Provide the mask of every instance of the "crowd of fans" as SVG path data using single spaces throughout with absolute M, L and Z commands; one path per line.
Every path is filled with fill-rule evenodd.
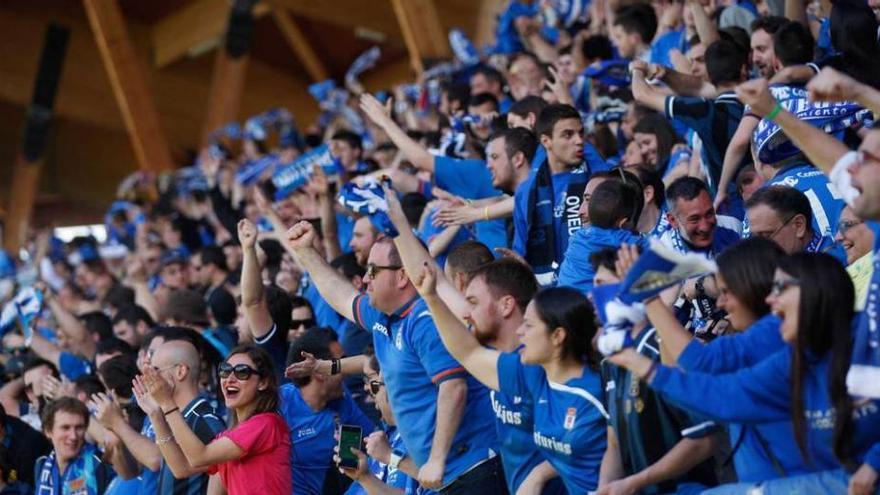
M 220 130 L 189 167 L 157 177 L 136 173 L 123 182 L 105 220 L 106 240 L 87 236 L 62 242 L 49 230 L 35 231 L 23 251 L 1 256 L 0 494 L 481 494 L 869 494 L 880 493 L 880 274 L 876 240 L 880 218 L 880 131 L 871 130 L 880 105 L 879 4 L 874 0 L 697 0 L 512 2 L 498 19 L 494 46 L 478 50 L 457 30 L 449 36 L 456 59 L 433 66 L 415 82 L 370 95 L 356 79 L 376 61 L 376 50 L 356 63 L 342 88 L 327 80 L 310 88 L 323 109 L 319 121 L 300 130 L 285 110 L 274 110 Z M 362 432 L 358 447 L 339 452 L 341 430 Z

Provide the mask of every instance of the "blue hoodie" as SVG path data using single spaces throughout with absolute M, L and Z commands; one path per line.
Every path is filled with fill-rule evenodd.
M 779 328 L 781 322 L 778 317 L 768 313 L 743 332 L 720 337 L 704 345 L 694 339 L 680 354 L 677 363 L 684 371 L 714 374 L 730 373 L 756 365 L 785 347 Z M 755 424 L 732 423 L 728 425 L 731 445 L 739 445 L 734 454 L 733 460 L 739 480 L 745 482 L 755 482 L 782 477 L 782 473 L 774 464 L 774 458 L 786 476 L 803 474 L 813 471 L 803 461 L 801 456 L 790 456 L 785 454 L 797 449 L 790 421 L 787 417 L 784 421 Z
M 589 260 L 592 254 L 607 248 L 618 248 L 625 244 L 632 244 L 647 248 L 648 241 L 638 234 L 622 229 L 606 229 L 590 225 L 579 230 L 571 237 L 566 251 L 564 260 L 559 269 L 557 286 L 570 286 L 586 294 L 592 291 L 595 272 Z
M 787 346 L 753 367 L 722 375 L 712 375 L 660 366 L 650 386 L 671 400 L 687 408 L 722 421 L 758 424 L 786 421 L 790 418 L 791 396 L 790 374 L 794 350 Z M 830 352 L 819 357 L 807 358 L 807 371 L 803 379 L 803 406 L 806 419 L 806 442 L 812 468 L 817 471 L 838 469 L 842 467 L 833 452 L 834 413 L 829 394 L 829 380 Z M 854 430 L 851 441 L 852 455 L 857 462 L 866 463 L 875 469 L 880 469 L 880 400 L 862 400 L 853 405 Z M 801 458 L 799 450 L 795 447 L 780 458 Z

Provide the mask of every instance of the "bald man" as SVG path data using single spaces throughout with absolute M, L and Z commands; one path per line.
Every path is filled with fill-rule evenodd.
M 172 340 L 159 345 L 149 364 L 172 386 L 175 405 L 180 409 L 187 424 L 203 443 L 207 444 L 215 438 L 225 427 L 210 402 L 199 394 L 199 371 L 201 366 L 198 351 L 190 342 L 181 340 Z M 208 486 L 208 476 L 203 469 L 189 468 L 182 472 L 173 471 L 167 462 L 169 458 L 184 458 L 183 465 L 188 465 L 179 447 L 174 441 L 169 427 L 159 407 L 147 412 L 155 428 L 156 437 L 163 459 L 159 473 L 158 484 L 159 495 L 185 494 L 190 495 L 205 494 Z

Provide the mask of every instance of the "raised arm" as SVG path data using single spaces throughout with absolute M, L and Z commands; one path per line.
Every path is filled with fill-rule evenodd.
M 274 323 L 270 313 L 264 293 L 260 266 L 256 250 L 257 228 L 250 220 L 243 219 L 238 222 L 238 237 L 242 247 L 243 259 L 240 284 L 241 290 L 241 303 L 244 314 L 254 338 L 258 339 L 270 332 Z
M 830 172 L 837 161 L 849 151 L 848 147 L 842 142 L 809 123 L 800 120 L 788 111 L 781 109 L 773 119 L 797 147 L 801 149 L 812 163 L 826 174 Z M 767 80 L 759 79 L 746 82 L 737 87 L 736 92 L 741 101 L 750 106 L 753 112 L 759 116 L 764 117 L 774 111 L 777 103 L 769 91 Z
M 744 115 L 730 141 L 725 153 L 715 201 L 715 208 L 717 209 L 726 197 L 729 184 L 734 181 L 738 166 L 747 152 L 748 154 L 751 137 L 759 122 L 756 117 Z
M 338 313 L 351 321 L 355 321 L 352 309 L 352 303 L 358 294 L 350 282 L 329 265 L 314 247 L 315 235 L 314 228 L 309 222 L 301 221 L 287 231 L 285 241 L 296 257 L 302 267 L 307 271 L 322 297 Z
M 714 42 L 720 40 L 720 35 L 717 27 L 713 20 L 708 15 L 699 0 L 688 0 L 688 6 L 691 10 L 696 30 L 702 44 L 707 47 Z
M 342 252 L 339 244 L 335 206 L 334 202 L 335 194 L 335 188 L 329 182 L 321 166 L 315 166 L 313 169 L 313 174 L 308 186 L 317 196 L 321 227 L 321 232 L 327 259 L 330 260 L 336 259 Z
M 477 340 L 455 316 L 443 300 L 438 296 L 436 287 L 437 275 L 436 266 L 425 264 L 420 272 L 409 272 L 411 280 L 429 307 L 430 311 L 439 334 L 444 345 L 451 355 L 464 366 L 466 370 L 486 386 L 494 390 L 499 390 L 500 386 L 497 370 L 497 363 L 500 352 L 483 347 Z
M 95 411 L 95 418 L 106 428 L 116 435 L 121 441 L 125 448 L 137 462 L 146 469 L 155 472 L 160 469 L 162 456 L 159 448 L 155 442 L 135 431 L 123 417 L 119 408 L 106 394 L 99 393 L 92 396 L 90 404 Z M 144 411 L 149 415 L 150 411 Z
M 435 421 L 435 428 L 429 457 L 426 463 L 419 468 L 418 481 L 427 488 L 439 488 L 442 484 L 445 467 L 446 459 L 460 424 L 466 403 L 468 388 L 465 378 L 455 378 L 442 381 L 438 387 L 437 405 Z
M 647 75 L 647 64 L 640 61 L 632 62 L 632 84 L 631 88 L 634 99 L 639 103 L 658 112 L 663 112 L 667 95 L 656 88 L 648 84 L 646 79 Z
M 414 235 L 405 216 L 401 205 L 394 191 L 388 188 L 384 188 L 385 195 L 388 206 L 388 216 L 400 234 L 393 240 L 400 254 L 406 272 L 411 275 L 420 273 L 424 266 L 428 264 L 435 268 L 436 278 L 436 291 L 457 318 L 462 319 L 468 306 L 463 294 L 460 293 L 446 277 L 431 255 Z
M 384 106 L 374 97 L 368 93 L 361 95 L 360 107 L 370 120 L 383 129 L 391 140 L 404 155 L 418 169 L 434 173 L 434 157 L 422 146 L 406 134 L 390 116 L 390 98 L 388 106 Z

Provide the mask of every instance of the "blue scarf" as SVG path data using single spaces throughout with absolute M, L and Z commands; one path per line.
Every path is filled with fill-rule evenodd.
M 80 453 L 68 466 L 64 473 L 59 473 L 54 450 L 44 459 L 37 482 L 37 495 L 98 495 L 98 488 L 97 472 L 99 463 L 96 459 L 97 451 L 93 445 L 85 443 Z
M 526 261 L 530 264 L 536 274 L 553 273 L 561 260 L 557 259 L 557 245 L 568 245 L 568 236 L 564 239 L 556 239 L 555 233 L 554 208 L 556 193 L 553 189 L 552 176 L 548 160 L 544 160 L 536 172 L 528 194 L 528 206 L 529 218 L 525 257 Z M 582 200 L 584 189 L 589 178 L 589 172 L 583 164 L 580 169 L 583 173 L 573 173 L 568 184 L 567 196 L 573 196 L 578 198 L 578 209 Z
M 398 233 L 387 214 L 388 208 L 384 191 L 378 181 L 366 181 L 362 187 L 350 182 L 343 185 L 338 196 L 338 202 L 343 206 L 359 214 L 368 216 L 371 222 L 377 230 L 392 238 L 396 237 Z

